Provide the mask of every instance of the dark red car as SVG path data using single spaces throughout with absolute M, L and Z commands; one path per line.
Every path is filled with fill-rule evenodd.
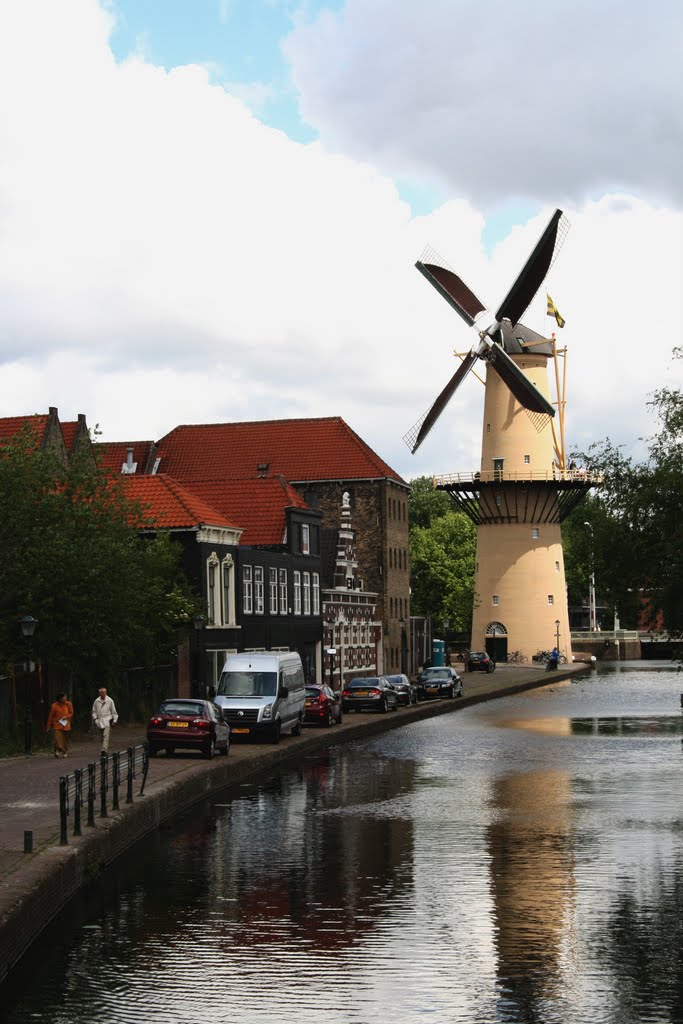
M 147 736 L 150 756 L 155 756 L 160 749 L 165 749 L 167 755 L 173 754 L 177 748 L 199 750 L 207 758 L 211 759 L 217 749 L 227 756 L 230 743 L 230 727 L 223 717 L 222 710 L 210 701 L 191 699 L 176 698 L 164 701 L 154 716 L 148 721 Z
M 304 724 L 317 724 L 329 727 L 333 722 L 342 723 L 342 711 L 339 697 L 326 685 L 307 685 L 305 692 Z

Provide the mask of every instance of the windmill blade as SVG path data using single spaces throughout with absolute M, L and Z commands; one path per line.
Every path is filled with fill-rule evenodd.
M 457 275 L 445 267 L 432 262 L 417 261 L 415 266 L 429 282 L 455 310 L 469 326 L 473 325 L 477 316 L 486 308 L 477 297 Z
M 500 322 L 504 319 L 509 319 L 513 326 L 517 324 L 538 291 L 558 254 L 569 228 L 569 222 L 561 210 L 556 209 L 541 237 L 514 283 L 495 314 L 496 321 Z
M 471 351 L 465 358 L 419 424 L 416 433 L 414 428 L 405 435 L 404 439 L 414 454 L 429 433 L 457 389 L 467 375 L 478 356 L 477 351 Z
M 502 379 L 519 403 L 525 408 L 533 412 L 546 413 L 552 417 L 555 415 L 555 409 L 537 389 L 500 345 L 493 344 L 488 349 L 484 357 Z

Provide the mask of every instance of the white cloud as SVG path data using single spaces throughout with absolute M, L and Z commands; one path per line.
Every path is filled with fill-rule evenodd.
M 108 47 L 109 18 L 90 0 L 56 5 L 49 0 L 17 0 L 0 8 L 0 361 L 5 385 L 0 416 L 32 413 L 56 404 L 65 420 L 83 411 L 91 424 L 99 421 L 106 439 L 156 438 L 178 423 L 339 414 L 404 476 L 473 468 L 479 456 L 483 388 L 471 377 L 414 460 L 400 438 L 428 406 L 455 368 L 451 351 L 470 347 L 472 334 L 412 267 L 425 244 L 430 242 L 493 307 L 523 262 L 551 209 L 547 207 L 531 224 L 519 226 L 488 258 L 481 243 L 484 215 L 465 200 L 450 202 L 427 217 L 413 219 L 391 180 L 368 163 L 330 153 L 322 143 L 300 145 L 259 122 L 246 107 L 193 65 L 167 72 L 138 58 L 117 66 Z M 550 289 L 568 324 L 571 436 L 583 444 L 607 434 L 629 442 L 647 430 L 646 393 L 666 381 L 669 354 L 681 333 L 669 310 L 683 270 L 681 214 L 642 200 L 617 195 L 568 209 L 574 227 L 553 273 Z M 547 321 L 535 306 L 528 325 L 544 331 Z
M 674 0 L 660 0 L 652 9 L 632 0 L 575 0 L 571 3 L 505 2 L 501 0 L 373 0 L 347 0 L 339 12 L 323 11 L 311 20 L 301 19 L 285 44 L 304 117 L 319 131 L 325 143 L 361 159 L 371 159 L 388 174 L 436 181 L 448 192 L 491 206 L 503 195 L 550 202 L 579 201 L 618 188 L 648 195 L 660 202 L 683 199 L 680 171 L 683 153 L 683 81 L 680 75 L 683 8 Z

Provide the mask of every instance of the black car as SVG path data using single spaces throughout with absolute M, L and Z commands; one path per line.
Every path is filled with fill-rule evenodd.
M 397 693 L 399 705 L 406 705 L 416 704 L 418 700 L 417 692 L 417 688 L 409 679 L 405 674 L 398 674 L 396 675 L 389 675 L 385 677 L 387 681 Z
M 423 670 L 418 679 L 418 695 L 421 700 L 425 700 L 442 697 L 447 697 L 451 699 L 457 696 L 463 696 L 462 682 L 457 672 L 448 666 L 439 667 L 435 666 Z
M 467 667 L 467 671 L 476 671 L 493 672 L 495 669 L 495 663 L 486 652 L 470 652 L 468 656 Z
M 355 678 L 345 685 L 342 692 L 342 712 L 345 713 L 353 709 L 358 711 L 375 709 L 386 713 L 389 709 L 398 710 L 398 694 L 383 677 L 368 677 L 366 678 Z

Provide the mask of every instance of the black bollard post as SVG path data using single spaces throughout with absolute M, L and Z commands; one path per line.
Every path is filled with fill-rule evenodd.
M 112 810 L 119 810 L 119 786 L 120 776 L 119 753 L 118 751 L 113 753 L 112 758 Z
M 88 775 L 88 789 L 87 800 L 88 804 L 87 827 L 95 827 L 94 813 L 95 793 L 95 763 L 91 763 L 87 765 Z
M 82 836 L 81 823 L 82 793 L 82 769 L 75 769 L 74 773 L 75 783 L 74 810 L 74 821 L 73 836 Z
M 140 789 L 139 796 L 143 795 L 149 769 L 150 758 L 149 757 L 149 744 L 146 740 L 143 744 L 143 777 Z
M 60 779 L 60 845 L 68 845 L 67 826 L 68 804 L 68 777 L 63 775 Z
M 24 853 L 29 854 L 33 852 L 33 830 L 24 830 Z
M 133 790 L 134 768 L 134 747 L 127 747 L 127 790 L 126 803 L 133 803 Z
M 108 817 L 107 808 L 108 756 L 105 752 L 100 759 L 100 817 L 104 818 Z

